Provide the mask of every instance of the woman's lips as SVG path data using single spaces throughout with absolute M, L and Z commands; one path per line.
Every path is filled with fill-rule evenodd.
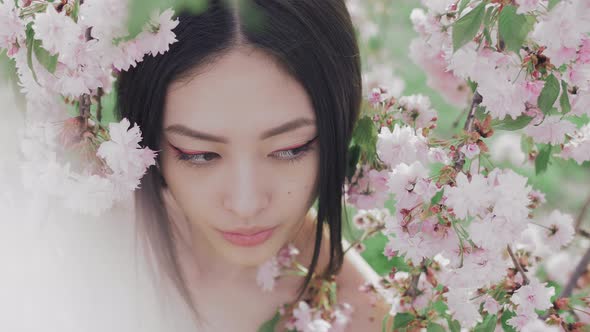
M 271 236 L 273 232 L 276 227 L 272 228 L 254 232 L 230 232 L 220 231 L 223 237 L 228 241 L 236 245 L 241 246 L 247 246 L 245 247 L 255 246 L 259 245 L 265 242 Z

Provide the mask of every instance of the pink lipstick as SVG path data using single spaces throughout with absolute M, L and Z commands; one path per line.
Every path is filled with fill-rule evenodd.
M 225 239 L 233 244 L 240 246 L 250 247 L 259 245 L 265 242 L 271 236 L 273 232 L 276 227 L 272 227 L 274 228 L 248 230 L 240 231 L 231 231 L 233 232 L 219 231 Z

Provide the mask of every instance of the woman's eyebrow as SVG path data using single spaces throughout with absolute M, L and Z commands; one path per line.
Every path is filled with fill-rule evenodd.
M 167 127 L 164 131 L 192 138 L 202 140 L 220 143 L 228 143 L 229 141 L 227 138 L 206 133 L 187 127 L 181 124 L 174 124 Z M 315 120 L 303 117 L 299 117 L 266 131 L 260 136 L 260 140 L 264 140 L 275 136 L 307 126 L 315 125 Z

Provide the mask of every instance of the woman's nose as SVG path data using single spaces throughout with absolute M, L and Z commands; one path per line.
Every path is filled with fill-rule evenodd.
M 225 208 L 233 213 L 239 218 L 244 220 L 258 216 L 268 205 L 270 201 L 270 194 L 267 190 L 268 186 L 266 185 L 264 176 L 254 163 L 241 162 L 234 168 L 231 175 L 225 179 L 231 181 L 226 187 L 228 191 L 225 196 L 223 204 Z

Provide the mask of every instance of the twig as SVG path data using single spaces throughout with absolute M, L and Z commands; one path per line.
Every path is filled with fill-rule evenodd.
M 477 90 L 474 93 L 469 113 L 468 113 L 464 129 L 467 132 L 471 132 L 472 130 L 474 120 L 475 116 L 475 112 L 477 108 L 481 103 L 483 101 L 483 97 L 481 96 Z
M 90 118 L 91 112 L 91 102 L 90 95 L 88 94 L 84 94 L 80 97 L 79 102 L 79 113 L 80 115 L 83 119 L 83 131 L 87 130 L 88 124 L 88 119 Z
M 102 98 L 104 94 L 104 92 L 103 88 L 98 88 L 97 93 L 97 98 L 98 102 L 97 105 L 97 110 L 96 114 L 97 116 L 97 120 L 100 124 L 102 117 L 102 109 L 103 107 L 102 102 Z
M 413 274 L 411 278 L 410 286 L 406 291 L 403 296 L 409 296 L 413 299 L 415 299 L 419 294 L 418 285 L 419 279 L 421 275 L 421 272 L 417 274 Z
M 521 274 L 523 278 L 523 283 L 524 285 L 528 285 L 529 284 L 529 280 L 523 268 L 516 258 L 510 246 L 511 245 L 507 245 L 507 249 L 510 256 L 516 268 Z
M 590 263 L 590 248 L 588 248 L 586 252 L 576 267 L 574 271 L 565 286 L 560 293 L 555 299 L 566 298 L 573 294 L 572 293 L 576 285 L 579 278 L 586 272 L 588 264 Z M 544 320 L 550 315 L 548 310 L 545 315 L 539 317 Z
M 474 93 L 471 104 L 470 109 L 467 115 L 466 121 L 464 127 L 464 131 L 468 133 L 473 130 L 473 125 L 475 117 L 475 113 L 479 105 L 483 101 L 483 97 L 476 90 Z M 462 146 L 458 146 L 456 152 L 457 154 L 455 158 L 455 167 L 454 167 L 456 171 L 460 171 L 463 167 L 465 163 L 465 158 L 464 154 L 459 151 Z
M 579 231 L 582 223 L 585 217 L 585 216 L 588 211 L 590 207 L 590 194 L 582 207 L 576 219 L 575 223 L 575 227 L 576 231 Z
M 586 252 L 576 267 L 570 278 L 566 284 L 562 291 L 557 298 L 562 298 L 569 297 L 572 293 L 574 289 L 579 278 L 586 272 L 588 264 L 590 263 L 590 248 L 588 248 Z

